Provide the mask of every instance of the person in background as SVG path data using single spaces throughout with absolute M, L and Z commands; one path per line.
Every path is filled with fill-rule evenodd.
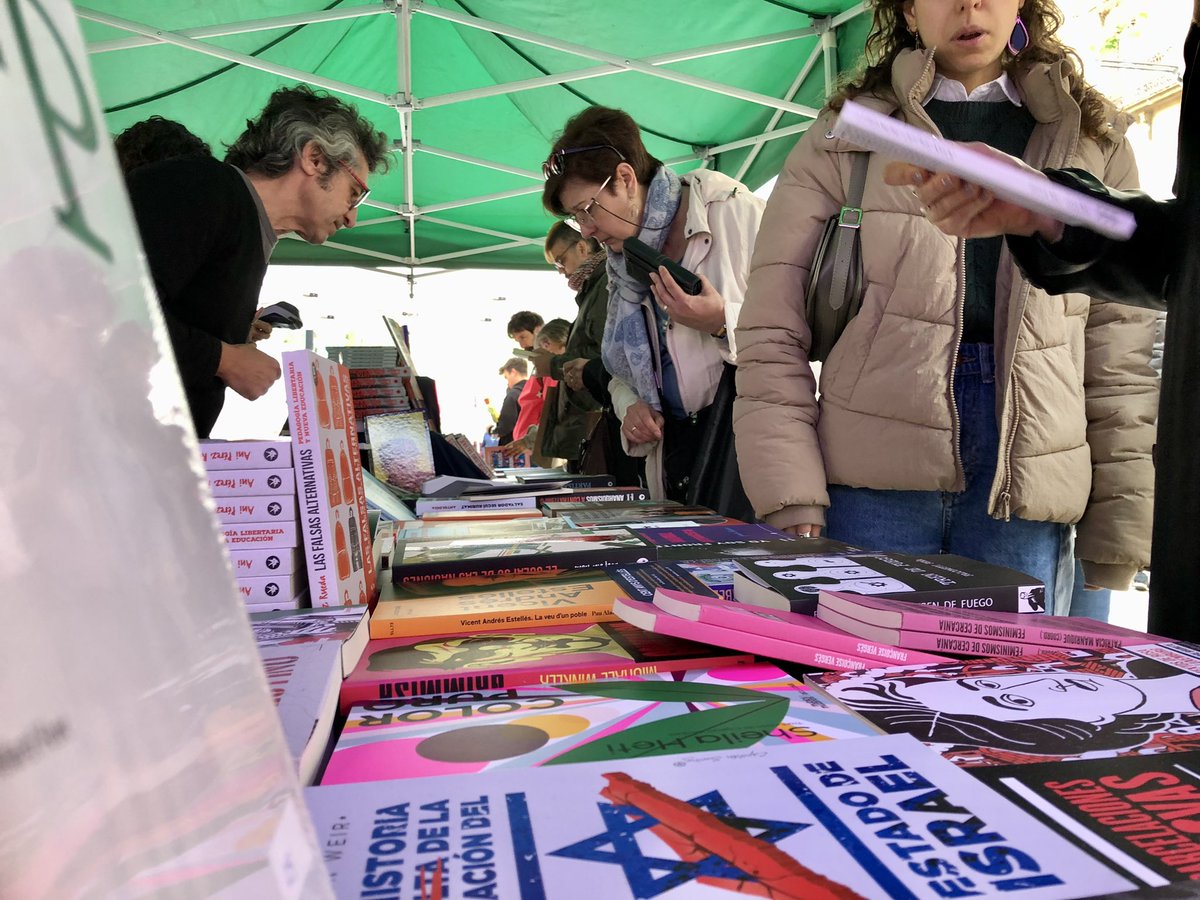
M 499 446 L 504 447 L 513 442 L 513 434 L 520 412 L 519 398 L 525 386 L 528 374 L 528 365 L 525 359 L 513 356 L 500 367 L 499 374 L 505 379 L 507 387 L 499 417 L 495 425 L 495 432 Z
M 889 166 L 888 183 L 910 187 L 927 210 L 929 219 L 948 234 L 966 237 L 1005 235 L 1014 257 L 1032 281 L 1052 293 L 1085 291 L 1097 297 L 1167 311 L 1161 363 L 1162 383 L 1157 425 L 1155 495 L 1148 631 L 1182 640 L 1200 641 L 1200 606 L 1195 599 L 1196 585 L 1200 583 L 1200 531 L 1195 526 L 1195 512 L 1200 506 L 1200 459 L 1194 430 L 1200 418 L 1200 357 L 1195 350 L 1200 344 L 1200 247 L 1195 240 L 1200 228 L 1200 90 L 1195 83 L 1200 66 L 1200 0 L 1194 0 L 1193 15 L 1183 51 L 1185 60 L 1174 200 L 1156 201 L 1144 195 L 1120 190 L 1121 185 L 1079 169 L 1047 168 L 1043 176 L 1124 208 L 1135 215 L 1137 229 L 1127 242 L 1114 241 L 1082 227 L 1076 227 L 995 198 L 990 192 L 945 173 L 933 173 L 900 163 Z
M 569 287 L 575 291 L 578 310 L 562 355 L 539 354 L 534 360 L 535 372 L 548 374 L 559 382 L 556 407 L 550 415 L 554 428 L 543 436 L 542 446 L 546 455 L 568 459 L 568 469 L 586 474 L 610 474 L 622 485 L 641 484 L 639 463 L 622 452 L 620 444 L 620 421 L 611 410 L 607 386 L 610 378 L 600 358 L 608 302 L 607 253 L 594 239 L 585 238 L 565 222 L 557 220 L 547 232 L 544 248 L 545 258 L 566 280 Z
M 584 238 L 593 238 L 606 248 L 609 296 L 602 350 L 603 365 L 613 375 L 608 388 L 619 419 L 625 452 L 645 458 L 648 489 L 653 497 L 690 500 L 728 514 L 740 513 L 745 501 L 737 484 L 734 500 L 692 488 L 691 481 L 712 461 L 698 453 L 705 437 L 716 436 L 714 456 L 731 463 L 721 474 L 722 491 L 738 478 L 725 418 L 714 419 L 711 432 L 707 431 L 719 385 L 736 353 L 732 337 L 745 287 L 750 258 L 764 203 L 742 184 L 719 172 L 701 168 L 679 176 L 646 149 L 637 123 L 623 110 L 592 106 L 568 120 L 544 164 L 543 204 L 548 211 L 576 222 Z M 703 288 L 699 296 L 686 295 L 665 268 L 651 274 L 649 288 L 626 271 L 623 244 L 634 237 L 701 277 Z
M 821 534 L 865 548 L 914 553 L 949 552 L 1017 569 L 1044 581 L 1055 611 L 1067 612 L 1073 582 L 1072 525 L 1078 523 L 1077 551 L 1089 583 L 1123 590 L 1148 558 L 1157 377 L 1149 365 L 1154 315 L 1079 295 L 1052 301 L 1024 278 L 996 240 L 955 243 L 926 221 L 918 197 L 883 182 L 883 160 L 869 161 L 860 232 L 865 293 L 862 305 L 822 365 L 819 396 L 807 355 L 811 339 L 804 296 L 819 235 L 844 202 L 853 148 L 830 131 L 842 101 L 850 99 L 949 139 L 978 140 L 1036 163 L 1082 167 L 1125 187 L 1136 185 L 1136 170 L 1122 117 L 1083 80 L 1073 55 L 1055 36 L 1062 15 L 1051 0 L 875 0 L 866 71 L 838 94 L 790 155 L 767 209 L 737 338 L 740 351 L 736 431 L 747 491 L 766 522 L 799 534 Z
M 521 311 L 516 313 L 510 318 L 507 330 L 508 337 L 516 342 L 519 348 L 525 350 L 533 350 L 536 334 L 543 324 L 543 317 L 531 311 Z
M 557 381 L 548 375 L 538 375 L 535 369 L 534 375 L 527 380 L 519 398 L 520 413 L 513 431 L 513 443 L 503 449 L 507 453 L 514 454 L 534 451 L 541 426 L 545 421 L 545 402 L 549 389 L 557 386 Z M 539 328 L 535 341 L 534 352 L 539 354 L 538 359 L 543 361 L 563 354 L 570 329 L 570 322 L 564 319 L 553 319 Z M 542 456 L 554 456 L 544 452 Z
M 386 167 L 389 140 L 348 104 L 302 85 L 275 91 L 259 115 L 229 148 L 224 164 L 208 157 L 169 159 L 132 170 L 127 180 L 132 207 L 165 319 L 197 434 L 207 438 L 223 406 L 226 386 L 251 400 L 263 395 L 280 375 L 279 363 L 247 341 L 268 259 L 279 236 L 293 231 L 309 243 L 323 243 L 340 228 L 354 226 L 371 172 Z
M 156 115 L 131 125 L 114 138 L 114 147 L 122 174 L 127 177 L 131 172 L 145 165 L 169 159 L 184 158 L 213 158 L 210 146 L 181 123 Z

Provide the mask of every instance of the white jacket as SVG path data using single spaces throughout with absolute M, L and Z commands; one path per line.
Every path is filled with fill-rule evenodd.
M 723 298 L 727 335 L 723 340 L 684 325 L 668 324 L 666 338 L 668 350 L 674 363 L 681 399 L 688 414 L 699 412 L 712 403 L 725 361 L 736 363 L 734 333 L 746 289 L 752 254 L 765 203 L 739 182 L 720 172 L 701 169 L 680 176 L 690 193 L 684 228 L 686 246 L 681 266 L 706 278 Z M 647 457 L 647 481 L 651 495 L 658 500 L 664 496 L 661 441 L 629 445 L 623 435 L 622 442 L 627 455 Z M 609 386 L 614 411 L 623 422 L 628 409 L 640 399 L 632 387 L 614 376 Z M 653 322 L 652 293 L 643 302 L 649 322 Z M 658 355 L 657 330 L 650 328 L 650 339 Z

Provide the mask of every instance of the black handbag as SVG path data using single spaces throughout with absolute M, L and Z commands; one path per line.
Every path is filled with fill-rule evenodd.
M 812 361 L 824 360 L 842 334 L 847 324 L 859 311 L 865 290 L 860 249 L 860 230 L 863 214 L 861 207 L 870 153 L 855 151 L 849 188 L 845 204 L 838 213 L 827 220 L 814 257 L 806 297 L 806 316 L 812 336 L 808 357 Z
M 684 501 L 688 505 L 704 506 L 728 517 L 748 522 L 755 521 L 754 510 L 742 487 L 732 427 L 733 403 L 736 396 L 736 367 L 725 362 L 721 378 L 700 437 Z

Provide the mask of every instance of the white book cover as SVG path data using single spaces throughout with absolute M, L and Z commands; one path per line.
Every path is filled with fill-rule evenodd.
M 289 466 L 284 468 L 223 470 L 209 472 L 207 481 L 211 492 L 214 498 L 240 496 L 295 495 L 294 469 Z
M 374 575 L 358 448 L 346 368 L 305 349 L 283 353 L 283 375 L 289 403 L 289 417 L 303 540 L 312 606 L 317 607 L 366 604 L 374 592 Z
M 306 589 L 306 581 L 303 573 L 240 577 L 236 579 L 239 594 L 246 603 L 295 601 L 298 594 Z
M 309 788 L 305 795 L 337 895 L 345 900 L 395 896 L 538 898 L 702 897 L 727 898 L 741 894 L 786 898 L 930 900 L 941 897 L 1073 898 L 1129 889 L 1133 885 L 1015 805 L 907 736 L 880 736 L 738 751 L 608 761 L 547 768 L 497 769 L 464 777 L 433 777 Z
M 316 641 L 300 644 L 259 646 L 259 651 L 270 690 L 279 714 L 289 751 L 294 759 L 301 782 L 310 785 L 321 762 L 331 734 L 342 676 L 341 643 L 333 641 Z
M 259 523 L 266 522 L 295 522 L 297 518 L 297 505 L 294 495 L 269 496 L 239 496 L 214 498 L 215 510 L 219 521 L 224 524 Z
M 278 468 L 292 463 L 292 447 L 286 439 L 233 441 L 214 439 L 204 439 L 199 442 L 201 459 L 207 471 L 238 469 L 259 469 Z
M 224 523 L 220 525 L 221 534 L 227 547 L 232 551 L 259 548 L 268 548 L 282 550 L 300 546 L 300 536 L 295 519 L 287 521 L 248 523 Z
M 276 574 L 283 575 L 293 574 L 304 569 L 304 564 L 299 547 L 278 549 L 242 550 L 230 551 L 229 556 L 235 576 L 240 578 L 272 575 Z

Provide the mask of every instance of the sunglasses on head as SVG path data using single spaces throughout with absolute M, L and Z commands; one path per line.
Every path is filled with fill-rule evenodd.
M 567 155 L 584 152 L 607 149 L 615 153 L 621 162 L 627 161 L 624 155 L 615 147 L 608 144 L 569 148 L 562 148 L 554 151 L 547 161 L 543 163 L 542 170 L 543 176 L 547 178 L 563 174 L 563 160 Z

